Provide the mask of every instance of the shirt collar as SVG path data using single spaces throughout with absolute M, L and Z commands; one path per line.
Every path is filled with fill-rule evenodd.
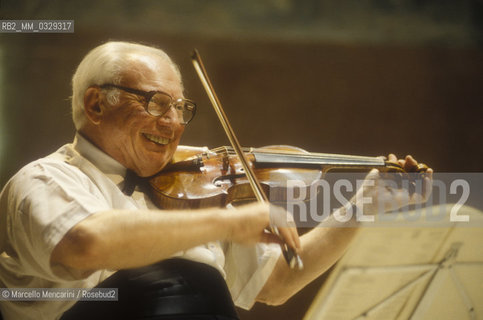
M 78 152 L 85 158 L 89 161 L 113 181 L 114 183 L 119 184 L 123 180 L 127 170 L 124 166 L 104 152 L 89 141 L 77 132 L 74 139 L 73 145 L 74 149 Z

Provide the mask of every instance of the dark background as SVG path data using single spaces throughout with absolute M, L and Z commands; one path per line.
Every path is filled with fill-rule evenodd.
M 162 48 L 178 63 L 184 76 L 186 96 L 198 102 L 199 112 L 185 132 L 182 144 L 216 147 L 228 143 L 189 60 L 192 49 L 196 47 L 200 51 L 216 91 L 243 146 L 260 146 L 274 144 L 291 144 L 311 151 L 361 155 L 410 154 L 441 172 L 480 172 L 483 164 L 483 152 L 480 146 L 483 135 L 481 107 L 483 103 L 482 1 L 381 0 L 351 1 L 322 0 L 178 1 L 0 1 L 0 19 L 75 19 L 75 32 L 70 34 L 0 34 L 0 185 L 4 184 L 13 173 L 28 162 L 54 151 L 60 146 L 72 140 L 74 133 L 70 111 L 71 77 L 77 65 L 88 50 L 108 40 L 125 40 L 153 44 Z M 242 319 L 301 319 L 323 279 L 319 280 L 281 307 L 266 307 L 258 304 L 249 312 L 241 311 Z

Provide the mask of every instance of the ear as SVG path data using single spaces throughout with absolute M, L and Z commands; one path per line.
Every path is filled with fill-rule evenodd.
M 87 117 L 93 124 L 98 125 L 101 121 L 103 113 L 103 109 L 101 105 L 101 100 L 100 89 L 96 87 L 89 87 L 86 91 L 84 95 L 84 110 Z

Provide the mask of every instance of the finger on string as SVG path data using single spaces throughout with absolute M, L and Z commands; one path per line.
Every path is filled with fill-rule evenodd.
M 380 174 L 379 176 L 379 170 L 375 168 L 373 168 L 368 174 L 366 177 L 366 180 L 370 180 L 370 179 L 374 180 L 379 178 Z
M 414 172 L 418 170 L 417 162 L 411 155 L 407 155 L 405 159 L 404 170 L 408 172 Z
M 397 163 L 402 167 L 404 167 L 404 162 L 406 162 L 402 159 L 398 159 L 396 155 L 392 153 L 388 155 L 388 157 L 390 161 Z
M 426 201 L 432 193 L 432 188 L 433 170 L 430 168 L 428 168 L 425 173 L 424 175 L 423 184 L 423 196 Z
M 417 176 L 419 176 L 422 181 L 422 185 L 421 188 L 416 190 L 418 192 L 410 193 L 411 197 L 411 202 L 414 203 L 423 203 L 427 201 L 432 192 L 432 177 L 433 171 L 432 169 L 428 169 L 422 176 L 418 174 Z M 416 174 L 412 174 L 413 177 Z

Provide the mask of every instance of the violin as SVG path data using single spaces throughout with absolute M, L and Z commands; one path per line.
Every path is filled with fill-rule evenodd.
M 309 153 L 298 148 L 285 146 L 272 146 L 261 148 L 242 148 L 232 128 L 210 81 L 198 51 L 194 50 L 191 58 L 194 67 L 230 142 L 231 147 L 222 147 L 211 150 L 203 150 L 194 154 L 189 154 L 197 148 L 178 148 L 179 152 L 175 157 L 176 161 L 150 180 L 150 184 L 152 188 L 151 197 L 160 208 L 197 208 L 218 206 L 222 207 L 246 202 L 255 199 L 260 202 L 269 203 L 268 192 L 280 190 L 279 186 L 289 179 L 304 180 L 307 184 L 320 178 L 323 173 L 335 168 L 385 168 L 389 170 L 404 171 L 398 164 L 386 161 L 382 158 L 377 158 L 317 153 Z M 282 248 L 283 254 L 288 264 L 292 268 L 303 269 L 303 262 L 293 249 L 284 244 Z M 270 226 L 270 232 L 281 236 L 276 226 Z M 424 171 L 428 168 L 421 164 L 420 171 Z
M 192 208 L 223 207 L 230 205 L 239 205 L 257 200 L 250 186 L 243 167 L 232 147 L 223 146 L 214 149 L 179 146 L 174 156 L 173 162 L 162 171 L 150 179 L 153 201 L 161 208 L 181 209 Z M 297 147 L 280 145 L 257 148 L 243 148 L 244 153 L 248 160 L 249 164 L 265 193 L 272 200 L 281 201 L 285 200 L 285 185 L 287 180 L 296 180 L 301 181 L 307 186 L 322 178 L 325 173 L 335 170 L 365 170 L 376 168 L 384 172 L 404 172 L 403 168 L 397 163 L 388 161 L 383 157 L 375 157 L 320 153 L 311 153 Z M 423 164 L 418 164 L 418 172 L 426 172 L 427 166 Z

